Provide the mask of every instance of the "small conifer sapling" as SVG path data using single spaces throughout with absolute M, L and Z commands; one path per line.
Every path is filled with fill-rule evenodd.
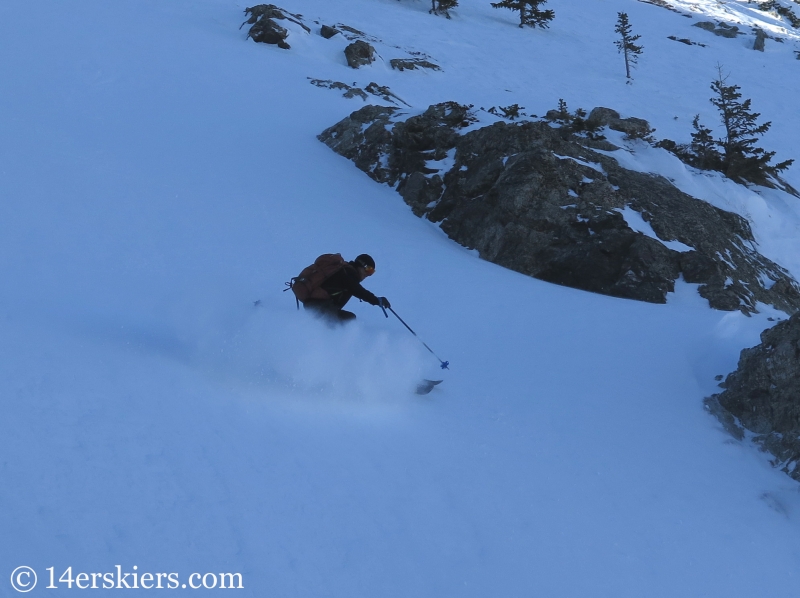
M 540 10 L 540 6 L 548 0 L 503 0 L 496 3 L 490 3 L 493 8 L 506 8 L 520 13 L 520 22 L 519 27 L 522 28 L 527 25 L 533 27 L 548 28 L 550 21 L 554 19 L 555 15 L 554 11 L 550 9 L 544 10 Z
M 558 107 L 559 119 L 563 121 L 568 121 L 571 116 L 566 102 L 563 98 L 559 98 L 558 103 Z
M 717 149 L 717 143 L 713 136 L 712 130 L 702 125 L 699 120 L 699 115 L 695 115 L 692 124 L 694 131 L 691 135 L 692 141 L 689 147 L 692 165 L 703 170 L 721 170 L 722 164 L 722 157 Z
M 443 14 L 449 19 L 450 19 L 449 10 L 458 6 L 458 0 L 431 0 L 432 9 L 428 12 L 436 15 Z
M 635 44 L 641 36 L 632 34 L 632 29 L 628 19 L 628 14 L 620 11 L 614 31 L 620 35 L 620 39 L 614 42 L 619 52 L 624 55 L 626 70 L 626 76 L 629 83 L 631 79 L 631 68 L 637 64 L 639 55 L 642 54 L 643 46 Z
M 718 110 L 726 135 L 715 143 L 721 149 L 721 171 L 729 178 L 739 181 L 745 180 L 757 184 L 767 184 L 769 176 L 775 176 L 792 164 L 794 160 L 787 160 L 775 165 L 769 164 L 776 152 L 770 152 L 755 146 L 758 137 L 764 135 L 771 126 L 771 122 L 757 124 L 760 113 L 751 112 L 751 99 L 740 101 L 742 94 L 738 85 L 727 85 L 727 76 L 723 76 L 720 66 L 718 77 L 711 83 L 711 88 L 715 95 L 709 100 Z

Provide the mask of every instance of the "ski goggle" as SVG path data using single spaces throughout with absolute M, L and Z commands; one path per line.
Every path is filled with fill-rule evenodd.
M 376 269 L 372 266 L 362 266 L 362 267 L 365 271 L 366 275 L 369 276 L 373 275 Z

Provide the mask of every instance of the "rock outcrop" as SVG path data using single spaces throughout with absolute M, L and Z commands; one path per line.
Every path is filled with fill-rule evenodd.
M 478 129 L 468 108 L 452 102 L 432 106 L 422 114 L 408 118 L 396 107 L 365 106 L 318 136 L 338 153 L 350 159 L 376 181 L 393 185 L 416 214 L 441 224 L 442 230 L 460 244 L 478 250 L 484 259 L 543 280 L 604 294 L 658 303 L 665 302 L 678 277 L 699 285 L 699 293 L 716 309 L 755 312 L 760 301 L 792 314 L 800 308 L 800 288 L 784 269 L 758 253 L 747 220 L 683 193 L 662 177 L 623 169 L 613 158 L 590 148 L 614 149 L 610 143 L 576 135 L 545 122 L 497 123 Z M 619 115 L 606 109 L 595 113 L 619 124 Z M 640 221 L 635 231 L 626 219 Z
M 401 71 L 407 70 L 424 69 L 434 70 L 438 71 L 441 70 L 439 66 L 425 59 L 413 58 L 408 58 L 406 59 L 391 59 L 390 64 L 392 68 Z
M 738 27 L 729 25 L 723 22 L 715 23 L 708 21 L 696 22 L 693 26 L 700 28 L 715 34 L 715 35 L 728 38 L 734 38 L 745 33 L 740 31 Z
M 687 38 L 679 38 L 675 36 L 668 36 L 668 39 L 682 43 L 688 45 L 696 45 L 702 47 L 706 47 L 706 44 L 695 42 Z
M 245 8 L 245 14 L 249 17 L 242 25 L 251 24 L 247 37 L 252 38 L 255 42 L 273 44 L 283 49 L 290 49 L 289 44 L 285 41 L 289 34 L 288 30 L 275 22 L 275 20 L 288 20 L 302 27 L 306 32 L 310 33 L 310 28 L 303 23 L 300 15 L 292 14 L 272 4 L 263 4 Z
M 764 52 L 765 48 L 765 41 L 768 37 L 762 29 L 758 28 L 755 31 L 755 37 L 753 49 L 757 51 Z
M 343 97 L 351 99 L 359 96 L 362 100 L 367 100 L 369 94 L 398 106 L 403 105 L 408 106 L 410 105 L 391 91 L 388 86 L 381 86 L 374 82 L 369 83 L 364 89 L 348 85 L 342 82 L 309 78 L 310 83 L 318 87 L 343 91 Z
M 320 29 L 320 34 L 324 39 L 329 39 L 333 37 L 338 34 L 339 34 L 339 30 L 334 27 L 326 25 L 322 25 Z
M 618 112 L 612 109 L 603 107 L 596 107 L 590 113 L 586 120 L 586 124 L 589 129 L 596 129 L 606 127 L 612 130 L 625 133 L 628 138 L 644 139 L 654 131 L 646 120 L 634 117 L 622 118 Z M 557 110 L 551 110 L 546 113 L 545 118 L 552 121 L 563 121 L 571 115 Z
M 742 351 L 737 370 L 728 376 L 721 386 L 726 390 L 705 400 L 708 407 L 720 419 L 727 429 L 739 438 L 744 437 L 744 428 L 754 434 L 753 439 L 776 457 L 774 464 L 779 466 L 796 480 L 800 481 L 800 373 L 800 312 L 761 334 L 761 342 L 758 346 Z
M 371 64 L 375 59 L 375 50 L 373 46 L 366 42 L 361 40 L 357 40 L 346 47 L 344 51 L 347 63 L 350 67 L 356 69 Z

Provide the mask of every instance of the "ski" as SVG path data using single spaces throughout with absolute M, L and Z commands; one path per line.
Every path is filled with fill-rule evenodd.
M 444 380 L 431 380 L 425 379 L 417 385 L 415 392 L 419 395 L 424 395 L 430 393 L 436 385 L 440 384 Z

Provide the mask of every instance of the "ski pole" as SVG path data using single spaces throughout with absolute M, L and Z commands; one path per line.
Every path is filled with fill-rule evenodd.
M 449 361 L 444 361 L 438 357 L 428 345 L 409 327 L 391 307 L 388 307 L 389 311 L 391 311 L 397 318 L 425 347 L 440 363 L 442 369 L 449 369 Z

